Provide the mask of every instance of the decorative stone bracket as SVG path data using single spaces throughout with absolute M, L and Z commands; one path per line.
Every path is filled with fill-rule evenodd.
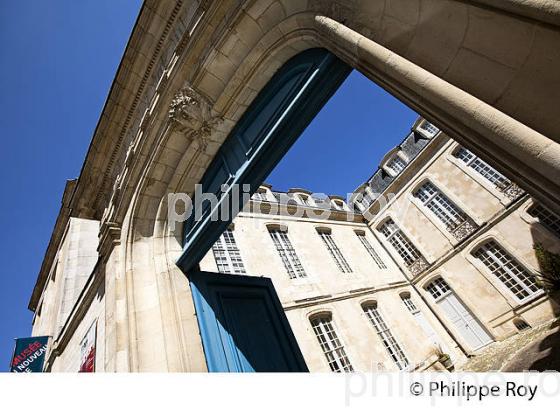
M 186 86 L 176 93 L 171 103 L 169 110 L 169 117 L 173 131 L 178 132 L 184 135 L 192 141 L 197 141 L 202 149 L 206 149 L 207 144 L 213 129 L 223 122 L 223 118 L 212 114 L 211 105 L 206 98 L 189 86 Z

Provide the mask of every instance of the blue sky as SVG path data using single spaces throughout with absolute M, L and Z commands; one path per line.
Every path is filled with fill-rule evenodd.
M 59 208 L 65 181 L 77 177 L 102 108 L 141 4 L 141 0 L 26 0 L 28 1 L 0 1 L 0 36 L 2 43 L 0 50 L 0 139 L 0 169 L 2 177 L 2 200 L 0 204 L 0 225 L 3 234 L 0 238 L 2 265 L 0 272 L 0 371 L 7 369 L 13 347 L 13 338 L 29 336 L 32 315 L 27 309 L 28 301 L 48 243 Z M 333 98 L 325 107 L 268 179 L 278 191 L 297 186 L 322 193 L 346 195 L 373 173 L 385 152 L 400 142 L 416 117 L 414 113 L 358 73 L 353 73 Z

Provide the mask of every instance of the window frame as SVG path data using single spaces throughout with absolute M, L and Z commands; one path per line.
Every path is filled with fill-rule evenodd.
M 410 369 L 411 363 L 403 348 L 402 344 L 394 334 L 379 307 L 377 302 L 367 302 L 362 304 L 362 309 L 368 321 L 378 336 L 383 346 L 386 353 L 400 371 L 406 371 Z M 375 315 L 371 313 L 373 311 Z
M 308 276 L 299 256 L 296 251 L 294 246 L 288 235 L 288 229 L 284 226 L 278 226 L 270 225 L 266 228 L 276 251 L 276 255 L 279 257 L 290 280 L 306 279 Z
M 390 247 L 390 252 L 397 256 L 403 266 L 407 269 L 415 264 L 418 260 L 423 259 L 429 264 L 428 260 L 423 251 L 419 249 L 415 242 L 413 242 L 407 232 L 402 229 L 400 225 L 396 223 L 392 215 L 389 215 L 376 225 L 376 229 L 383 239 Z M 405 260 L 394 246 L 390 241 L 393 236 L 394 237 L 399 231 L 404 237 L 412 246 L 418 254 L 418 258 L 414 259 L 410 264 L 407 264 Z M 397 229 L 396 231 L 387 236 L 383 233 L 382 229 L 390 220 Z
M 494 242 L 498 247 L 502 249 L 504 253 L 510 257 L 514 264 L 520 265 L 521 269 L 527 272 L 529 278 L 533 277 L 531 273 L 534 269 L 517 257 L 508 245 L 504 245 L 504 241 L 493 236 L 489 236 L 471 246 L 468 252 L 468 259 L 483 275 L 494 283 L 501 294 L 513 301 L 518 305 L 524 305 L 531 302 L 537 298 L 544 294 L 544 290 L 535 283 L 536 291 L 530 291 L 524 283 L 516 275 L 511 273 L 508 267 L 506 275 L 515 282 L 515 284 L 522 287 L 529 294 L 525 297 L 521 298 L 497 275 L 492 271 L 490 267 L 479 258 L 475 254 L 478 250 L 490 243 Z M 495 255 L 492 259 L 496 262 Z
M 405 156 L 405 155 L 401 153 L 401 150 L 398 150 L 392 154 L 383 164 L 382 168 L 394 178 L 398 176 L 407 168 L 409 164 L 409 160 Z M 388 165 L 394 162 L 398 164 L 399 160 L 402 164 L 402 168 L 398 171 L 397 171 Z
M 383 260 L 368 239 L 366 235 L 365 231 L 359 231 L 355 230 L 354 232 L 371 258 L 373 259 L 377 266 L 381 270 L 387 270 L 388 268 L 387 264 Z
M 475 170 L 465 164 L 465 162 L 456 157 L 455 154 L 459 149 L 463 148 L 468 149 L 459 143 L 455 143 L 450 148 L 446 157 L 448 161 L 458 168 L 478 185 L 499 201 L 504 207 L 513 201 L 504 193 L 500 191 L 498 187 L 485 178 Z M 493 168 L 489 163 L 488 165 Z
M 345 274 L 354 273 L 348 261 L 335 241 L 332 234 L 332 230 L 324 228 L 318 227 L 316 231 L 338 268 L 340 272 Z
M 332 373 L 351 373 L 355 371 L 347 351 L 346 345 L 342 339 L 337 325 L 334 321 L 332 313 L 328 312 L 322 312 L 308 317 L 311 329 L 320 348 L 323 354 L 323 357 Z M 329 330 L 325 331 L 325 323 L 330 324 L 330 339 L 329 336 Z M 333 368 L 333 364 L 338 364 L 338 369 Z M 322 333 L 320 335 L 316 330 L 321 329 Z M 329 354 L 332 355 L 332 361 L 329 357 Z M 319 322 L 318 326 L 314 322 Z M 329 346 L 329 350 L 324 348 Z M 346 359 L 346 364 L 343 363 Z M 324 344 L 322 341 L 324 338 Z
M 231 225 L 222 233 L 218 239 L 212 246 L 212 251 L 215 263 L 219 273 L 226 274 L 247 275 L 244 261 L 236 239 L 234 233 L 234 229 Z M 218 262 L 217 252 L 223 252 L 224 256 L 222 257 L 226 260 L 229 271 L 224 271 L 219 268 L 225 264 Z M 231 252 L 237 252 L 237 255 L 241 268 L 238 273 L 235 266 L 234 259 L 231 254 Z M 227 235 L 232 236 L 230 241 L 228 244 Z M 218 248 L 218 243 L 222 247 Z M 228 246 L 232 244 L 234 246 Z

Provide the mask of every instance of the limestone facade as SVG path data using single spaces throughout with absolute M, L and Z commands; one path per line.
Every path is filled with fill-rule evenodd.
M 79 178 L 67 184 L 60 212 L 28 307 L 36 313 L 33 334 L 50 331 L 53 338 L 47 370 L 75 371 L 77 347 L 93 320 L 98 320 L 98 371 L 206 371 L 206 367 L 188 280 L 175 264 L 182 251 L 182 236 L 168 228 L 166 210 L 168 193 L 192 193 L 230 131 L 274 73 L 293 56 L 312 47 L 325 48 L 419 112 L 455 140 L 482 157 L 550 210 L 560 213 L 560 188 L 557 176 L 560 169 L 560 124 L 555 102 L 560 99 L 559 69 L 560 5 L 554 0 L 521 1 L 403 0 L 367 1 L 275 0 L 219 1 L 145 0 L 96 129 Z M 473 211 L 464 207 L 475 223 L 495 218 L 494 228 L 503 222 L 504 245 L 516 246 L 528 233 L 511 236 L 504 222 L 515 215 L 522 217 L 513 226 L 525 227 L 522 200 L 501 212 L 505 199 L 486 188 L 490 202 Z M 440 227 L 431 227 L 441 252 L 429 240 L 416 238 L 430 275 L 459 257 L 451 251 L 468 252 Z M 519 307 L 507 298 L 482 319 L 492 322 L 485 328 L 496 338 L 511 332 L 511 316 L 525 310 L 547 316 L 544 307 Z M 91 220 L 98 225 L 97 258 L 92 248 L 80 256 L 62 256 L 72 234 L 71 220 L 79 233 Z M 192 112 L 178 125 L 172 113 L 187 97 L 205 109 Z M 56 265 L 69 272 L 80 265 L 86 267 L 64 286 Z M 365 233 L 385 245 L 377 230 L 378 216 L 363 223 L 371 228 Z M 514 254 L 526 265 L 535 267 L 527 244 Z M 64 306 L 65 323 L 54 317 L 61 311 L 60 300 L 77 300 L 71 310 Z M 404 269 L 403 280 L 420 281 L 424 273 L 411 280 Z M 544 231 L 542 242 L 553 242 Z M 63 297 L 60 289 L 73 290 Z M 458 202 L 463 196 L 448 194 Z M 458 274 L 449 264 L 449 275 Z
M 528 274 L 539 269 L 532 244 L 540 243 L 553 252 L 560 253 L 559 232 L 531 212 L 537 202 L 512 182 L 486 163 L 465 162 L 457 156 L 463 147 L 423 119 L 419 119 L 400 145 L 386 155 L 376 172 L 348 198 L 320 195 L 296 187 L 285 194 L 273 191 L 271 186 L 263 185 L 199 265 L 203 271 L 271 277 L 310 372 L 332 370 L 313 329 L 314 318 L 325 317 L 330 319 L 351 370 L 444 370 L 437 358 L 441 351 L 450 355 L 456 366 L 460 365 L 494 341 L 501 341 L 523 331 L 523 326 L 535 327 L 556 317 L 560 308 L 544 291 L 537 289 L 522 298 L 516 285 L 503 280 L 475 256 L 477 248 L 491 240 L 496 241 Z M 33 334 L 53 334 L 57 340 L 69 315 L 68 306 L 85 311 L 61 349 L 55 344 L 49 360 L 51 371 L 76 371 L 80 363 L 80 343 L 92 325 L 97 327 L 96 371 L 111 371 L 106 366 L 111 347 L 105 324 L 120 312 L 111 310 L 104 283 L 88 283 L 82 272 L 91 272 L 97 259 L 98 224 L 94 221 L 71 218 L 55 265 L 34 321 Z M 406 236 L 422 263 L 410 263 L 384 234 L 382 228 L 389 218 Z M 415 193 L 426 184 L 438 190 L 462 214 L 438 213 L 442 208 L 424 201 Z M 455 298 L 453 306 L 444 299 L 435 300 L 428 286 L 443 278 Z M 373 306 L 386 327 L 382 333 L 372 323 L 368 308 Z M 469 318 L 480 325 L 478 340 L 464 330 Z M 136 308 L 141 310 L 161 301 L 152 300 L 147 293 Z M 162 329 L 146 323 L 155 343 Z M 465 309 L 464 318 L 450 316 L 449 309 Z M 198 331 L 192 317 L 184 323 L 194 332 Z M 90 287 L 92 295 L 87 299 L 79 292 Z M 200 351 L 197 359 L 203 371 L 204 355 Z M 447 224 L 454 215 L 457 219 L 451 229 Z

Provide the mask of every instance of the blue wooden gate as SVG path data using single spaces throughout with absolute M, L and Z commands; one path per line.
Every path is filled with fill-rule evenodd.
M 209 202 L 205 202 L 202 207 L 201 218 L 195 218 L 194 214 L 185 222 L 183 252 L 177 263 L 185 273 L 195 267 L 235 216 L 235 210 L 231 208 L 232 200 L 241 201 L 243 185 L 249 185 L 253 194 L 260 185 L 352 70 L 349 66 L 325 49 L 311 49 L 303 52 L 293 58 L 281 67 L 248 108 L 224 142 L 201 180 L 202 193 L 214 193 L 220 202 L 212 207 Z M 229 209 L 227 218 L 219 214 L 224 207 Z M 237 193 L 231 188 L 235 185 L 241 187 Z M 230 187 L 222 192 L 222 186 Z
M 308 370 L 295 338 L 281 306 L 271 281 L 267 278 L 220 274 L 204 272 L 192 272 L 189 277 L 208 368 L 209 372 L 307 372 Z

